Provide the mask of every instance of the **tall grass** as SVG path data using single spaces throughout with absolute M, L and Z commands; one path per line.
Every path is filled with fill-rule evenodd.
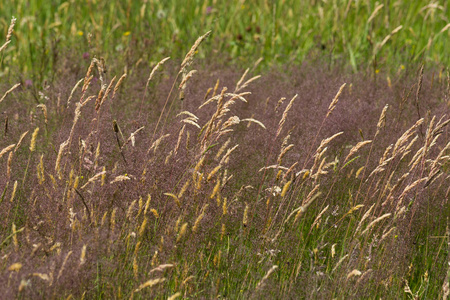
M 103 56 L 109 63 L 122 67 L 125 63 L 129 69 L 141 64 L 152 65 L 161 60 L 167 52 L 179 59 L 189 50 L 191 40 L 212 29 L 212 38 L 201 55 L 205 58 L 213 56 L 214 60 L 221 58 L 226 63 L 230 57 L 235 64 L 243 63 L 248 65 L 260 58 L 264 58 L 261 66 L 270 66 L 289 63 L 297 63 L 317 58 L 326 59 L 331 66 L 345 62 L 355 71 L 369 69 L 372 73 L 383 69 L 395 74 L 402 66 L 421 62 L 446 66 L 450 62 L 447 53 L 449 34 L 449 6 L 447 1 L 351 1 L 309 1 L 287 0 L 281 2 L 264 0 L 252 1 L 171 0 L 167 1 L 94 1 L 76 2 L 59 0 L 50 2 L 17 0 L 19 1 L 1 1 L 0 9 L 3 13 L 0 19 L 0 31 L 6 34 L 10 15 L 18 18 L 17 31 L 14 36 L 15 42 L 4 54 L 3 75 L 17 68 L 29 78 L 41 85 L 44 80 L 53 80 L 57 67 L 68 53 L 75 63 L 65 66 L 76 69 L 82 54 L 86 57 Z
M 193 71 L 193 55 L 201 51 L 208 34 L 200 37 L 171 76 L 161 63 L 145 77 L 118 74 L 119 80 L 105 72 L 108 60 L 92 59 L 83 77 L 73 80 L 74 87 L 67 86 L 67 76 L 61 79 L 61 85 L 48 86 L 40 96 L 40 107 L 18 100 L 29 96 L 29 90 L 23 88 L 7 95 L 1 104 L 7 114 L 0 149 L 0 212 L 0 285 L 5 298 L 111 298 L 160 299 L 225 297 L 230 298 L 441 298 L 448 294 L 449 250 L 448 222 L 449 164 L 448 117 L 441 111 L 448 106 L 449 80 L 444 74 L 431 85 L 421 71 L 414 86 L 415 96 L 406 91 L 397 98 L 387 83 L 370 91 L 356 79 L 344 83 L 337 77 L 330 92 L 312 84 L 305 75 L 295 78 L 307 83 L 300 89 L 283 89 L 283 85 L 299 83 L 282 81 L 276 91 L 286 93 L 286 98 L 274 98 L 269 83 L 258 87 L 253 95 L 250 91 L 259 81 L 247 71 L 226 88 L 216 77 L 204 95 L 194 91 L 207 77 Z M 387 97 L 395 105 L 387 106 L 380 100 L 367 104 L 363 98 Z M 169 79 L 157 76 L 162 71 Z M 434 98 L 425 101 L 427 92 Z M 347 115 L 340 105 L 350 109 Z M 352 125 L 351 116 L 359 121 Z M 319 91 L 315 96 L 308 91 Z

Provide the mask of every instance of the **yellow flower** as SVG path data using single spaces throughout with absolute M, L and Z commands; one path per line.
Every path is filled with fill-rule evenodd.
M 83 36 L 84 32 L 83 34 L 83 31 L 79 30 L 78 32 L 77 30 L 77 35 L 79 36 Z
M 127 36 L 131 34 L 131 32 L 129 31 L 127 31 L 123 33 L 123 36 Z

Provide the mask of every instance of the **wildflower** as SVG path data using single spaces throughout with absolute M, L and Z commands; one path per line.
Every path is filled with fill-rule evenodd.
M 33 83 L 31 79 L 27 79 L 25 82 L 25 85 L 26 87 L 30 87 L 34 84 Z

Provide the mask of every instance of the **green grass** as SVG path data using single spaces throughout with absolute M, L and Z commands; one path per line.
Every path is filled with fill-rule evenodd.
M 433 65 L 449 65 L 450 61 L 447 52 L 450 30 L 443 30 L 449 22 L 450 9 L 447 1 L 442 0 L 431 3 L 425 0 L 417 1 L 299 1 L 295 0 L 275 1 L 203 1 L 197 0 L 143 1 L 29 1 L 19 0 L 0 2 L 1 17 L 0 22 L 1 33 L 6 33 L 12 15 L 18 19 L 13 42 L 4 55 L 2 74 L 9 73 L 10 68 L 18 69 L 37 81 L 52 79 L 52 74 L 68 50 L 77 61 L 84 52 L 103 57 L 111 64 L 130 68 L 138 62 L 153 65 L 168 53 L 177 59 L 181 59 L 195 39 L 211 29 L 212 37 L 200 55 L 236 64 L 250 64 L 263 56 L 263 66 L 302 62 L 306 59 L 318 59 L 328 61 L 330 65 L 341 64 L 349 65 L 355 71 L 362 69 L 396 71 L 403 65 L 420 62 Z M 403 27 L 393 35 L 388 37 L 399 26 Z

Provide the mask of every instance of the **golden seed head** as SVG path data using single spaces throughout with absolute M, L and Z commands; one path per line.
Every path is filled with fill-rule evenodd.
M 10 202 L 12 203 L 14 199 L 17 188 L 18 183 L 17 179 L 14 184 L 13 190 L 11 195 Z
M 150 210 L 156 218 L 159 218 L 159 215 L 157 211 L 155 210 L 157 209 L 150 209 Z
M 210 199 L 212 199 L 217 195 L 218 195 L 219 190 L 221 185 L 220 180 L 221 179 L 217 179 L 216 182 L 215 186 L 210 197 Z
M 187 221 L 186 223 L 184 223 L 181 227 L 177 238 L 177 242 L 178 242 L 183 238 L 186 233 L 188 225 Z
M 246 227 L 248 223 L 248 211 L 249 207 L 247 203 L 244 210 L 243 218 L 243 222 L 242 220 L 244 227 Z
M 139 236 L 142 236 L 144 233 L 146 228 L 147 222 L 148 221 L 147 217 L 145 217 L 140 227 L 139 232 Z
M 86 261 L 86 257 L 85 259 L 86 254 L 86 250 L 87 246 L 85 245 L 83 245 L 80 258 L 80 265 L 83 265 Z
M 281 193 L 281 197 L 284 197 L 286 194 L 292 182 L 293 181 L 288 181 L 284 186 Z
M 37 127 L 34 131 L 32 135 L 32 137 L 29 149 L 30 149 L 30 152 L 34 152 L 35 151 L 36 141 L 37 136 L 39 131 L 39 127 Z

